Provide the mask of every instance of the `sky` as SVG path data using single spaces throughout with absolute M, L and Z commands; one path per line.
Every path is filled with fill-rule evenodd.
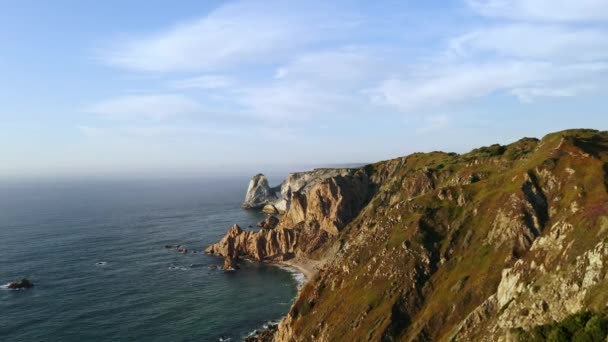
M 525 136 L 541 137 L 552 131 L 581 127 L 608 130 L 606 107 L 608 66 L 608 0 L 581 0 L 277 1 L 50 0 L 0 0 L 0 178 L 130 175 L 221 175 L 355 163 L 373 162 L 421 151 L 441 150 L 461 153 L 482 145 L 511 142 Z

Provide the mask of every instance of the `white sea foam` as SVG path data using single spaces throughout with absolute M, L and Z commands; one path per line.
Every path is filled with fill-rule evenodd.
M 278 267 L 289 272 L 297 283 L 297 289 L 299 290 L 303 287 L 307 280 L 304 274 L 294 267 L 285 265 L 277 265 L 277 267 Z
M 282 321 L 280 320 L 276 320 L 272 321 L 269 321 L 266 323 L 262 325 L 262 330 L 266 330 L 270 328 L 271 326 L 275 326 L 279 324 Z M 255 337 L 259 335 L 262 331 L 258 330 L 260 329 L 255 329 L 246 335 L 246 337 Z
M 27 290 L 27 288 L 9 288 L 10 284 L 11 283 L 6 283 L 8 284 L 0 285 L 0 290 L 16 291 Z

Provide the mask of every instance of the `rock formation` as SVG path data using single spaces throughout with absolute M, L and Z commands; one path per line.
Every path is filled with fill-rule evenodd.
M 21 279 L 21 280 L 9 283 L 7 287 L 9 289 L 17 290 L 22 289 L 28 289 L 34 286 L 34 284 L 29 280 L 25 278 Z
M 277 199 L 275 192 L 275 190 L 270 187 L 267 178 L 262 174 L 258 174 L 253 176 L 249 183 L 244 202 L 243 201 L 242 207 L 248 209 L 258 209 L 264 207 L 265 205 L 274 201 Z
M 352 176 L 329 178 L 317 183 L 306 193 L 295 192 L 291 194 L 292 208 L 281 218 L 273 229 L 263 229 L 259 231 L 244 230 L 237 225 L 233 226 L 221 241 L 208 247 L 204 252 L 234 259 L 244 256 L 260 261 L 282 261 L 290 259 L 298 255 L 309 255 L 320 247 L 328 240 L 335 238 L 341 229 L 354 217 L 367 201 L 371 192 L 371 183 L 364 171 L 360 170 Z
M 219 243 L 209 246 L 208 252 L 231 257 L 247 257 L 261 261 L 280 261 L 298 257 L 318 261 L 321 266 L 316 275 L 303 287 L 287 315 L 272 334 L 263 335 L 262 341 L 516 341 L 527 332 L 547 338 L 538 327 L 563 321 L 585 310 L 601 313 L 608 308 L 608 133 L 591 130 L 569 130 L 548 135 L 541 140 L 526 138 L 506 146 L 494 145 L 477 149 L 462 155 L 442 152 L 420 153 L 374 164 L 323 179 L 310 186 L 299 187 L 293 180 L 286 212 L 273 230 L 245 231 L 235 225 Z M 573 338 L 573 333 L 564 330 L 562 338 Z
M 320 168 L 311 171 L 292 173 L 277 187 L 271 188 L 266 177 L 262 174 L 255 175 L 250 181 L 243 205 L 243 208 L 250 209 L 262 209 L 265 213 L 272 214 L 282 214 L 288 211 L 293 193 L 305 194 L 316 184 L 326 179 L 341 176 L 347 176 L 352 175 L 358 170 L 349 168 Z
M 279 223 L 279 219 L 277 217 L 270 215 L 271 216 L 267 216 L 266 219 L 258 223 L 257 226 L 261 228 L 268 229 L 274 229 L 277 225 Z

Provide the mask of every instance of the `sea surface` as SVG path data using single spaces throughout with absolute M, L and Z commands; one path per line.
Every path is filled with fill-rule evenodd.
M 297 282 L 292 273 L 278 267 L 245 262 L 237 273 L 221 271 L 222 259 L 200 253 L 206 246 L 220 239 L 232 224 L 237 223 L 245 228 L 263 219 L 263 214 L 239 208 L 247 187 L 248 177 L 230 179 L 115 181 L 71 181 L 6 184 L 0 184 L 0 285 L 26 277 L 35 283 L 34 289 L 18 291 L 0 289 L 0 341 L 216 341 L 229 338 L 236 342 L 255 329 L 286 314 L 296 294 Z M 163 248 L 168 244 L 180 244 L 199 253 L 183 255 L 174 250 Z

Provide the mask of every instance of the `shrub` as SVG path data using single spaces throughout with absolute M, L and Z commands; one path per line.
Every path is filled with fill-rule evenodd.
M 529 331 L 525 331 L 521 328 L 516 330 L 517 339 L 521 342 L 552 341 L 556 342 L 565 341 L 588 342 L 596 342 L 605 341 L 608 334 L 608 318 L 605 314 L 586 312 L 581 312 L 569 316 L 560 322 L 555 322 L 534 327 Z

